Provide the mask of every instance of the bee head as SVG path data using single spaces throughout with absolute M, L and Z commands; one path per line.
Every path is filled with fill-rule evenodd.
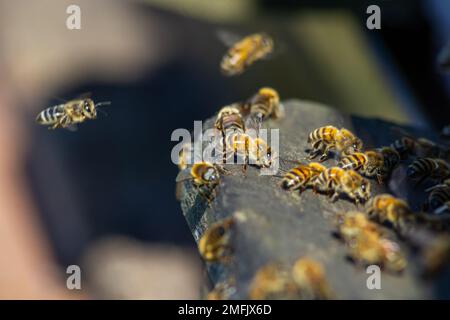
M 84 116 L 89 119 L 95 119 L 97 115 L 96 108 L 94 103 L 92 99 L 88 98 L 86 99 L 84 99 L 82 103 L 82 112 Z
M 220 178 L 218 171 L 215 169 L 216 168 L 212 166 L 208 168 L 204 175 L 204 179 L 207 181 L 212 182 L 210 183 L 215 183 L 219 182 L 219 178 Z
M 362 201 L 363 203 L 367 201 L 370 197 L 371 193 L 371 186 L 369 181 L 363 178 L 362 177 L 360 184 L 360 185 L 355 191 L 356 194 L 358 199 Z
M 273 48 L 274 44 L 272 39 L 268 34 L 262 33 L 261 36 L 261 43 L 264 48 L 269 51 L 271 51 Z
M 363 143 L 361 139 L 357 138 L 356 138 L 353 144 L 353 146 L 357 151 L 361 151 L 363 148 Z
M 272 88 L 268 87 L 264 87 L 259 90 L 259 94 L 267 97 L 275 102 L 279 102 L 279 95 L 277 91 Z

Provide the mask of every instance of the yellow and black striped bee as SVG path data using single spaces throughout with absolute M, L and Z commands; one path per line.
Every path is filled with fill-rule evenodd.
M 105 105 L 109 105 L 111 102 L 105 102 L 95 103 L 91 98 L 85 98 L 81 99 L 77 99 L 69 101 L 65 103 L 50 107 L 42 111 L 36 116 L 36 123 L 47 126 L 50 129 L 64 128 L 65 129 L 76 129 L 76 125 L 85 121 L 96 119 L 97 115 L 97 107 Z
M 211 200 L 211 195 L 214 195 L 215 189 L 219 184 L 221 178 L 221 174 L 227 173 L 227 170 L 220 165 L 211 163 L 209 162 L 204 161 L 200 162 L 194 163 L 189 172 L 189 177 L 179 176 L 176 181 L 177 183 L 177 188 L 176 195 L 177 199 L 181 199 L 181 190 L 182 182 L 187 180 L 191 180 L 196 188 L 198 188 L 200 195 L 204 197 L 209 201 Z
M 337 233 L 345 242 L 350 243 L 361 231 L 370 232 L 374 233 L 380 237 L 384 235 L 384 233 L 380 227 L 375 223 L 368 219 L 365 213 L 357 211 L 350 211 L 336 214 Z
M 392 143 L 391 146 L 394 149 L 399 153 L 402 159 L 405 159 L 409 156 L 413 156 L 421 158 L 431 157 L 432 158 L 436 158 L 449 159 L 450 153 L 450 149 L 447 147 L 439 144 L 423 137 L 417 138 L 411 135 L 404 130 L 395 128 L 395 132 L 396 131 L 400 132 L 403 136 Z
M 260 128 L 263 121 L 268 118 L 278 119 L 284 116 L 284 109 L 282 104 L 281 104 L 279 95 L 277 91 L 271 88 L 267 87 L 263 87 L 252 97 L 244 104 L 243 109 L 250 114 L 247 121 L 247 127 L 255 129 L 259 131 Z
M 338 129 L 335 127 L 330 125 L 315 129 L 308 135 L 308 143 L 311 143 L 312 147 L 309 153 L 309 158 L 313 159 L 320 154 L 322 154 L 319 160 L 321 162 L 327 160 L 329 151 L 334 150 L 338 152 L 340 156 L 345 156 L 362 150 L 363 146 L 362 141 L 351 132 L 344 128 Z
M 227 131 L 245 132 L 245 124 L 240 110 L 241 106 L 237 103 L 235 103 L 221 108 L 216 118 L 215 124 L 215 128 L 221 132 L 224 137 Z
M 229 148 L 233 146 L 227 141 L 228 137 L 232 137 L 238 135 L 240 136 L 240 142 L 242 138 L 248 137 L 245 133 L 245 123 L 241 114 L 240 108 L 241 104 L 235 103 L 221 108 L 216 118 L 214 127 L 221 132 L 222 138 L 219 142 L 219 146 L 222 146 L 220 152 L 222 152 L 223 162 L 226 162 L 230 155 L 234 155 L 233 152 L 229 153 Z M 246 143 L 245 139 L 243 142 Z
M 315 179 L 320 173 L 324 172 L 327 168 L 321 164 L 316 162 L 312 162 L 306 165 L 304 164 L 300 164 L 290 170 L 285 174 L 281 183 L 282 188 L 290 191 L 297 190 L 301 192 L 305 190 L 307 187 L 311 186 Z
M 441 159 L 435 158 L 422 158 L 414 161 L 407 169 L 407 176 L 412 179 L 417 181 L 417 185 L 424 181 L 425 179 L 430 178 L 436 180 L 441 181 L 450 176 L 450 168 L 449 164 L 445 161 Z
M 230 277 L 225 281 L 220 282 L 216 284 L 214 288 L 207 294 L 207 300 L 229 300 L 233 295 L 236 291 L 236 281 L 234 277 Z
M 292 299 L 296 297 L 296 286 L 288 269 L 279 263 L 273 262 L 265 265 L 259 268 L 252 280 L 249 290 L 249 298 L 253 300 L 278 299 Z
M 359 172 L 365 176 L 371 178 L 376 177 L 379 183 L 381 183 L 385 180 L 400 161 L 400 157 L 396 151 L 389 147 L 384 147 L 378 150 L 372 150 L 364 152 L 356 152 L 342 158 L 338 164 L 338 166 L 344 169 L 352 169 Z
M 389 194 L 382 194 L 376 196 L 370 200 L 367 206 L 366 211 L 368 216 L 372 219 L 381 223 L 388 223 L 392 225 L 395 229 L 401 232 L 404 227 L 413 219 L 413 213 L 409 206 L 407 202 L 401 199 L 395 197 Z
M 313 300 L 326 300 L 333 299 L 334 295 L 326 277 L 324 267 L 317 261 L 308 257 L 303 257 L 296 261 L 292 269 L 292 276 L 297 288 L 297 291 L 300 299 Z
M 274 43 L 271 37 L 264 33 L 257 33 L 247 36 L 234 44 L 233 44 L 221 61 L 221 69 L 224 75 L 229 76 L 238 75 L 242 73 L 251 65 L 256 61 L 268 56 L 274 50 Z
M 423 208 L 426 210 L 431 210 L 433 211 L 443 206 L 446 202 L 450 201 L 450 179 L 446 179 L 443 183 L 439 184 L 427 189 L 426 192 L 429 192 L 428 198 L 426 203 L 424 204 Z
M 200 239 L 198 244 L 198 248 L 201 255 L 204 260 L 208 262 L 227 262 L 230 260 L 233 249 L 232 248 L 231 237 L 232 239 L 232 231 L 235 221 L 233 217 L 230 217 L 216 223 L 209 228 Z
M 337 223 L 338 233 L 340 236 L 349 247 L 349 255 L 356 263 L 364 265 L 370 265 L 375 264 L 395 272 L 400 272 L 405 268 L 407 263 L 397 244 L 387 238 L 385 232 L 376 224 L 368 220 L 363 212 L 352 211 L 338 215 Z
M 371 187 L 369 182 L 354 170 L 347 170 L 337 167 L 331 167 L 324 171 L 314 180 L 313 187 L 314 192 L 321 192 L 329 195 L 332 201 L 336 201 L 341 195 L 346 195 L 349 199 L 358 203 L 367 201 L 370 197 L 371 193 Z

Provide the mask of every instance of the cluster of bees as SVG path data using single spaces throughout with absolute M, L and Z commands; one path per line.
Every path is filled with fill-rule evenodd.
M 195 187 L 199 189 L 200 194 L 205 195 L 208 199 L 220 181 L 220 176 L 229 172 L 223 165 L 227 163 L 242 163 L 244 170 L 249 164 L 261 168 L 266 168 L 270 167 L 276 156 L 272 151 L 267 141 L 258 135 L 261 125 L 263 121 L 270 118 L 277 119 L 283 116 L 284 110 L 280 100 L 278 92 L 271 88 L 264 87 L 246 101 L 225 106 L 220 109 L 216 117 L 214 128 L 218 133 L 218 141 L 214 140 L 209 143 L 214 145 L 221 161 L 213 162 L 203 161 L 194 162 L 190 168 L 190 177 L 182 180 L 192 180 Z M 181 149 L 179 155 L 179 169 L 184 170 L 189 167 L 192 157 L 193 148 L 192 143 L 188 142 Z
M 391 238 L 385 227 L 390 227 L 403 239 L 410 238 L 419 227 L 440 232 L 433 244 L 423 250 L 427 268 L 437 270 L 450 256 L 450 237 L 445 233 L 450 225 L 447 216 L 450 212 L 450 149 L 424 138 L 416 138 L 404 132 L 401 137 L 390 145 L 372 149 L 365 149 L 363 141 L 348 129 L 327 125 L 313 130 L 308 134 L 308 161 L 286 160 L 296 163 L 295 167 L 282 171 L 280 187 L 288 191 L 302 192 L 310 188 L 315 193 L 328 195 L 333 202 L 341 198 L 354 202 L 357 206 L 364 204 L 363 210 L 336 214 L 336 233 L 348 248 L 348 255 L 358 265 L 377 265 L 396 274 L 402 272 L 407 267 L 407 260 L 398 243 Z M 284 110 L 277 92 L 271 88 L 262 88 L 247 101 L 226 106 L 218 112 L 214 126 L 221 134 L 220 143 L 224 164 L 229 157 L 243 157 L 245 166 L 251 164 L 261 168 L 270 166 L 279 156 L 274 154 L 265 140 L 248 134 L 249 128 L 258 132 L 264 120 L 283 118 Z M 269 263 L 257 271 L 249 287 L 249 298 L 264 299 L 277 297 L 288 298 L 326 299 L 334 297 L 326 279 L 323 266 L 318 262 L 306 256 L 299 259 L 290 269 L 276 263 Z M 418 185 L 428 178 L 436 182 L 434 186 L 425 190 L 429 194 L 421 212 L 414 212 L 406 201 L 389 194 L 382 194 L 372 197 L 370 179 L 374 179 L 380 184 L 387 184 L 394 169 L 407 160 L 412 160 L 406 170 L 406 177 Z M 230 76 L 240 74 L 256 61 L 268 56 L 273 50 L 273 40 L 265 34 L 256 34 L 247 37 L 233 45 L 222 60 L 221 67 L 224 74 Z M 235 218 L 231 216 L 211 226 L 199 240 L 199 251 L 206 262 L 228 264 L 233 253 L 232 236 L 236 226 Z M 220 181 L 220 176 L 227 173 L 224 165 L 200 161 L 190 167 L 190 178 L 195 186 L 211 194 Z M 218 283 L 208 297 L 212 299 L 228 298 L 236 291 L 232 280 Z M 187 156 L 193 149 L 188 143 L 180 152 L 180 171 L 189 168 Z M 331 158 L 337 159 L 337 166 L 327 167 L 322 163 Z M 442 132 L 442 138 L 448 141 L 450 136 L 450 127 L 445 127 Z

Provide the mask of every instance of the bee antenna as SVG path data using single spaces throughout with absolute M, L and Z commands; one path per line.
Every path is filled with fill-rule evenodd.
M 99 102 L 95 104 L 95 107 L 104 106 L 111 105 L 111 101 L 105 101 L 103 102 Z
M 103 110 L 97 107 L 96 106 L 96 110 L 102 113 L 103 115 L 108 116 L 108 114 Z

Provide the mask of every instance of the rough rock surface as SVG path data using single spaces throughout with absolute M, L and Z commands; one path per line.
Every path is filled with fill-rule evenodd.
M 299 257 L 307 255 L 319 261 L 324 265 L 329 282 L 338 299 L 416 299 L 448 296 L 448 292 L 444 294 L 430 282 L 426 282 L 418 276 L 418 263 L 406 245 L 401 243 L 403 250 L 409 257 L 408 266 L 404 273 L 397 275 L 382 271 L 381 290 L 369 290 L 366 285 L 368 275 L 365 269 L 355 265 L 346 258 L 347 251 L 345 245 L 333 236 L 334 229 L 333 218 L 336 212 L 357 209 L 355 205 L 345 200 L 339 200 L 333 204 L 324 196 L 313 194 L 311 190 L 301 193 L 284 191 L 279 186 L 280 178 L 273 176 L 260 176 L 256 168 L 250 167 L 244 175 L 238 165 L 231 167 L 232 173 L 222 177 L 216 196 L 210 204 L 203 197 L 199 196 L 188 180 L 183 183 L 184 187 L 181 197 L 181 207 L 196 241 L 200 238 L 210 225 L 234 214 L 237 219 L 237 224 L 232 240 L 234 253 L 232 262 L 227 264 L 212 263 L 207 266 L 209 276 L 213 284 L 235 277 L 236 281 L 236 291 L 232 298 L 246 298 L 251 281 L 257 269 L 266 263 L 276 261 L 290 266 Z M 278 121 L 266 121 L 263 127 L 280 128 L 280 156 L 285 159 L 300 159 L 306 156 L 307 138 L 308 133 L 315 128 L 329 124 L 354 130 L 368 148 L 388 145 L 399 136 L 392 128 L 394 124 L 374 119 L 365 119 L 343 115 L 328 107 L 308 101 L 291 100 L 284 102 L 286 117 Z M 411 188 L 404 174 L 405 163 L 394 172 L 389 185 L 390 192 L 410 200 L 413 207 L 417 208 L 422 200 L 417 191 Z M 372 195 L 389 191 L 372 180 Z M 332 166 L 337 162 L 333 159 L 325 161 L 325 166 Z M 294 165 L 281 162 L 280 166 L 286 170 Z M 408 129 L 412 132 L 422 136 L 427 134 Z M 209 119 L 206 125 L 211 127 L 213 120 Z

